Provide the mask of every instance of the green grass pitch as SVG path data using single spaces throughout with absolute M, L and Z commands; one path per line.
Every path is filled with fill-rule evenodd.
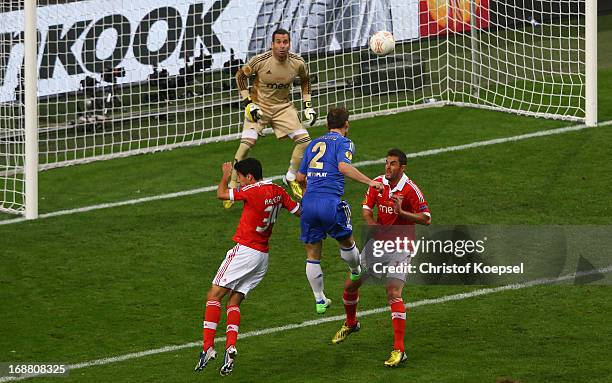
M 0 226 L 0 362 L 59 362 L 72 364 L 200 340 L 204 295 L 231 241 L 241 209 L 224 210 L 211 192 L 183 197 Z M 223 379 L 233 382 L 494 382 L 503 376 L 526 382 L 609 382 L 612 372 L 611 287 L 556 285 L 502 292 L 458 301 L 409 308 L 406 339 L 409 361 L 404 367 L 392 370 L 382 367 L 392 344 L 389 312 L 363 317 L 362 331 L 334 347 L 329 340 L 341 324 L 341 320 L 238 340 L 239 355 L 233 375 Z M 569 133 L 411 159 L 406 173 L 420 185 L 430 205 L 435 224 L 586 224 L 612 225 L 612 207 L 610 203 L 612 125 Z M 41 213 L 188 190 L 217 184 L 221 162 L 231 159 L 236 141 L 52 170 L 40 174 Z M 352 122 L 350 135 L 357 147 L 355 161 L 380 159 L 391 146 L 414 152 L 568 126 L 572 123 L 529 118 L 480 110 L 450 107 L 430 109 Z M 298 220 L 282 212 L 271 242 L 269 273 L 243 304 L 241 333 L 318 319 L 304 272 L 304 250 L 298 238 Z M 199 382 L 220 380 L 218 360 L 201 373 L 193 373 L 199 348 L 194 347 L 71 371 L 68 378 L 34 378 L 34 382 Z M 599 121 L 612 120 L 612 29 L 600 20 Z M 325 290 L 335 303 L 325 316 L 342 315 L 341 288 L 346 269 L 338 256 L 336 244 L 329 240 L 324 245 Z M 266 136 L 251 153 L 264 163 L 265 176 L 283 174 L 292 145 Z M 405 299 L 411 302 L 474 290 L 472 286 L 408 286 Z M 387 306 L 382 287 L 369 285 L 361 291 L 360 311 Z M 359 209 L 364 187 L 349 180 L 346 195 L 360 225 Z M 382 164 L 360 168 L 371 177 L 382 173 Z M 314 137 L 324 132 L 319 127 L 310 133 Z

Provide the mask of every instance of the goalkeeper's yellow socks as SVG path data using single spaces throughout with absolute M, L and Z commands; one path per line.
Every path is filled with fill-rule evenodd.
M 248 156 L 250 149 L 255 145 L 252 142 L 244 139 L 241 141 L 234 157 L 235 158 L 235 162 L 238 162 L 244 159 Z
M 234 164 L 246 158 L 251 148 L 255 144 L 247 140 L 241 140 L 241 141 L 237 150 L 234 157 Z M 237 187 L 237 173 L 235 169 L 232 169 L 230 180 L 228 185 L 230 189 Z M 233 204 L 233 201 L 225 200 L 227 201 L 223 201 L 223 208 L 227 209 L 231 208 Z
M 299 138 L 295 141 L 295 145 L 291 157 L 289 171 L 295 175 L 298 171 L 305 152 L 306 148 L 311 141 L 311 137 L 307 135 L 304 137 Z M 292 181 L 296 178 L 290 179 L 288 177 L 288 181 Z
M 244 159 L 248 156 L 250 150 L 255 144 L 247 140 L 241 140 L 241 141 L 237 150 L 234 157 L 234 164 Z M 230 180 L 230 188 L 236 187 L 237 183 L 237 174 L 235 170 L 232 170 L 232 174 Z

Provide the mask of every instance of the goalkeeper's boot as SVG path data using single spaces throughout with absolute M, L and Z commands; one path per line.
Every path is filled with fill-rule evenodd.
M 396 367 L 400 365 L 400 363 L 407 361 L 407 357 L 406 353 L 398 349 L 399 350 L 393 350 L 390 355 L 389 359 L 384 362 L 384 365 L 388 367 Z
M 209 347 L 207 351 L 204 351 L 200 352 L 199 360 L 194 370 L 196 371 L 200 371 L 205 368 L 209 361 L 216 358 L 216 352 L 213 347 Z
M 320 301 L 316 301 L 316 310 L 317 314 L 324 314 L 329 307 L 331 306 L 332 300 L 328 298 L 324 298 L 326 299 Z
M 300 184 L 295 180 L 291 181 L 287 180 L 286 175 L 285 177 L 284 175 L 282 180 L 284 184 L 288 186 L 291 190 L 292 194 L 298 199 L 302 199 L 304 192 Z
M 350 327 L 346 323 L 345 321 L 340 330 L 338 330 L 334 336 L 333 335 L 332 342 L 333 344 L 337 344 L 343 342 L 351 333 L 358 332 L 360 329 L 360 324 L 358 321 L 354 326 Z
M 227 348 L 226 353 L 225 351 L 224 363 L 220 369 L 220 375 L 222 376 L 226 376 L 230 374 L 233 370 L 234 363 L 237 353 L 236 347 L 232 345 L 231 346 Z
M 229 209 L 233 206 L 234 202 L 235 201 L 228 200 L 224 200 L 222 201 L 224 209 Z M 232 178 L 229 182 L 228 184 L 228 188 L 231 189 L 237 188 L 238 184 L 236 180 Z M 232 177 L 236 177 L 235 172 L 233 169 L 232 173 Z M 235 159 L 233 163 L 235 164 L 238 161 Z

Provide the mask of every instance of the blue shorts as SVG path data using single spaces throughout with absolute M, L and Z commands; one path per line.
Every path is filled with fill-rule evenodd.
M 341 240 L 352 235 L 351 213 L 350 207 L 347 203 L 331 196 L 323 198 L 310 196 L 307 193 L 302 200 L 302 210 L 300 219 L 301 229 L 301 234 L 300 239 L 306 243 L 316 243 L 325 239 L 328 233 L 333 238 L 337 240 Z

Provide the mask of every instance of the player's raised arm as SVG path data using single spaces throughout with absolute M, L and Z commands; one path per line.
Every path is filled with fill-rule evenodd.
M 287 210 L 293 215 L 297 217 L 300 217 L 301 213 L 301 206 L 299 202 L 294 201 L 284 189 L 280 189 L 282 190 L 282 203 L 283 207 Z
M 233 166 L 231 162 L 225 162 L 222 166 L 222 176 L 217 189 L 217 198 L 223 200 L 230 200 L 230 195 L 228 185 L 228 180 L 230 179 Z
M 302 98 L 305 103 L 311 101 L 311 86 L 310 79 L 307 67 L 305 61 L 304 64 L 300 69 L 298 74 L 300 78 Z
M 261 108 L 253 102 L 250 96 L 248 88 L 248 78 L 254 74 L 254 70 L 250 61 L 238 71 L 236 75 L 236 83 L 240 93 L 242 99 L 241 103 L 245 110 L 245 117 L 248 121 L 253 122 L 257 122 L 262 116 Z
M 339 171 L 344 175 L 354 180 L 365 184 L 379 191 L 382 191 L 383 187 L 382 183 L 374 181 L 362 173 L 351 164 L 344 162 L 339 162 L 338 167 Z
M 300 69 L 298 74 L 299 74 L 301 86 L 301 90 L 303 102 L 303 111 L 305 119 L 305 123 L 309 126 L 313 126 L 317 118 L 317 114 L 315 110 L 312 106 L 311 95 L 311 88 L 310 79 L 307 67 L 304 62 L 303 65 Z
M 235 76 L 236 82 L 237 87 L 240 93 L 241 99 L 245 99 L 250 96 L 248 86 L 248 78 L 254 74 L 250 63 L 248 63 L 239 69 Z

